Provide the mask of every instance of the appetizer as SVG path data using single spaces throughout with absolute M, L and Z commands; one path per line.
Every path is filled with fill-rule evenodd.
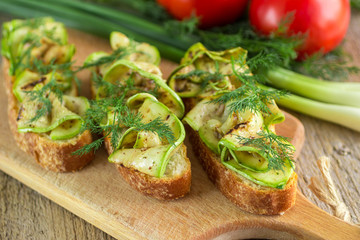
M 110 37 L 110 42 L 114 53 L 97 52 L 90 55 L 85 62 L 84 66 L 88 66 L 92 72 L 92 94 L 95 99 L 92 103 L 92 107 L 86 112 L 88 117 L 84 126 L 95 133 L 100 133 L 104 136 L 88 146 L 88 150 L 98 147 L 104 140 L 109 156 L 109 161 L 115 164 L 118 170 L 125 180 L 134 188 L 144 194 L 159 199 L 175 199 L 183 196 L 190 191 L 191 177 L 191 171 L 190 162 L 186 155 L 186 148 L 183 142 L 185 137 L 185 129 L 179 118 L 184 115 L 184 106 L 180 97 L 171 89 L 167 86 L 165 80 L 162 79 L 160 70 L 156 65 L 160 62 L 159 54 L 156 48 L 145 43 L 138 43 L 129 39 L 124 35 L 118 32 L 113 32 Z
M 275 103 L 276 92 L 263 89 L 258 85 L 245 62 L 247 52 L 239 47 L 220 52 L 208 51 L 201 43 L 192 46 L 187 52 L 182 60 L 181 64 L 171 75 L 168 80 L 170 87 L 183 97 L 188 111 L 183 121 L 190 126 L 190 139 L 201 163 L 210 178 L 225 196 L 244 210 L 252 213 L 268 215 L 281 214 L 294 205 L 296 196 L 296 182 L 297 176 L 294 170 L 293 154 L 294 148 L 285 137 L 276 135 L 275 125 L 285 120 L 284 116 Z
M 82 168 L 94 158 L 94 152 L 89 152 L 83 155 L 76 155 L 72 153 L 93 142 L 90 131 L 81 132 L 81 126 L 84 120 L 85 113 L 90 105 L 86 98 L 77 96 L 77 88 L 74 78 L 74 73 L 71 69 L 71 60 L 75 50 L 74 46 L 67 43 L 67 34 L 64 25 L 49 18 L 38 18 L 26 20 L 13 20 L 3 24 L 2 54 L 3 58 L 3 71 L 5 75 L 6 89 L 8 97 L 8 113 L 10 128 L 19 148 L 33 156 L 40 165 L 46 169 L 58 172 L 67 172 L 76 171 Z

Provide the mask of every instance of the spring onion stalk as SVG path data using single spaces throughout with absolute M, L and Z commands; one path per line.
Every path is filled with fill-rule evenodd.
M 115 22 L 119 25 L 124 27 L 132 31 L 152 38 L 181 49 L 183 50 L 187 50 L 187 46 L 189 46 L 195 43 L 196 39 L 189 41 L 190 40 L 175 41 L 166 31 L 163 27 L 159 25 L 125 12 L 121 12 L 121 14 L 116 10 L 96 4 L 88 3 L 85 4 L 82 2 L 72 0 L 38 0 L 35 2 L 42 2 L 48 4 L 50 1 L 53 6 L 65 6 L 86 12 L 110 21 Z
M 282 97 L 276 101 L 279 105 L 296 111 L 314 117 L 341 125 L 360 132 L 360 108 L 353 107 L 349 106 L 338 105 L 320 102 L 305 98 L 290 94 L 286 97 Z
M 281 74 L 283 75 L 279 78 L 274 77 L 275 81 L 277 79 L 285 78 L 291 78 L 296 79 L 296 81 L 306 82 L 307 83 L 321 86 L 331 88 L 335 88 L 343 90 L 352 91 L 360 91 L 360 83 L 356 82 L 341 82 L 329 81 L 318 79 L 300 74 L 283 68 L 278 67 L 274 71 L 278 73 L 276 74 Z M 272 73 L 270 72 L 267 74 L 269 75 Z
M 317 101 L 292 94 L 288 94 L 283 96 L 278 99 L 276 99 L 276 103 L 281 106 L 316 118 L 341 125 L 346 127 L 360 132 L 360 108 L 350 106 L 346 106 L 327 103 Z M 259 86 L 263 88 L 269 90 L 276 90 L 272 88 L 262 85 Z
M 92 15 L 69 7 L 40 2 L 41 1 L 23 0 L 0 0 L 0 11 L 9 13 L 15 16 L 27 18 L 36 17 L 50 16 L 54 17 L 57 21 L 61 21 L 69 27 L 71 27 L 107 38 L 112 31 L 120 31 L 137 41 L 149 43 L 159 48 L 160 53 L 165 57 L 176 62 L 184 55 L 184 51 L 162 42 L 132 31 L 111 21 L 98 17 Z
M 350 106 L 356 107 L 360 107 L 360 83 L 345 83 L 327 82 L 319 80 L 304 76 L 300 74 L 281 68 L 277 68 L 272 70 L 267 71 L 266 77 L 270 84 L 271 85 L 277 88 L 285 89 L 296 94 L 309 98 L 320 101 L 328 103 Z

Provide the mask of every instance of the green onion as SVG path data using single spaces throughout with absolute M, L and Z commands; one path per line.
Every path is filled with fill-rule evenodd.
M 326 103 L 306 98 L 289 93 L 285 96 L 281 96 L 277 99 L 275 99 L 277 104 L 281 106 L 301 113 L 327 121 L 341 125 L 360 132 L 360 108 L 350 106 L 346 106 Z M 260 84 L 259 86 L 264 89 L 269 90 L 276 90 L 272 88 Z
M 69 27 L 71 27 L 107 38 L 112 31 L 119 31 L 140 42 L 146 42 L 159 48 L 160 53 L 165 57 L 171 60 L 178 61 L 184 55 L 184 51 L 163 42 L 136 32 L 132 31 L 129 29 L 113 22 L 73 8 L 47 1 L 46 2 L 33 0 L 0 0 L 0 11 L 12 14 L 19 17 L 23 17 L 27 18 L 34 17 L 50 16 L 54 17 L 57 21 L 61 21 Z M 86 2 L 81 4 L 87 4 Z
M 267 79 L 270 84 L 271 85 L 277 88 L 286 89 L 296 94 L 316 100 L 324 102 L 349 106 L 360 107 L 360 83 L 348 83 L 332 82 L 324 81 L 308 77 L 282 68 L 276 68 L 271 70 L 267 71 L 266 76 Z
M 189 41 L 174 41 L 174 39 L 168 35 L 167 31 L 161 26 L 157 24 L 150 22 L 149 21 L 125 12 L 120 12 L 116 10 L 96 4 L 86 3 L 72 0 L 39 0 L 35 2 L 43 2 L 48 4 L 51 1 L 53 5 L 61 6 L 65 6 L 77 9 L 77 10 L 84 11 L 88 13 L 108 20 L 126 28 L 133 32 L 144 35 L 153 39 L 166 43 L 183 50 L 187 50 L 187 46 L 194 44 L 197 40 Z
M 360 108 L 332 104 L 320 102 L 305 98 L 290 94 L 286 97 L 282 97 L 276 101 L 279 105 L 296 111 L 305 114 L 324 120 L 338 124 L 360 132 Z

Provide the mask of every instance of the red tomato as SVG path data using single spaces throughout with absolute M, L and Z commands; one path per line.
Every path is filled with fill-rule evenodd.
M 345 35 L 350 21 L 350 5 L 348 0 L 252 0 L 249 8 L 250 21 L 257 31 L 266 35 L 276 30 L 281 22 L 289 13 L 293 12 L 293 17 L 289 23 L 286 34 L 289 36 L 293 34 L 300 33 L 305 34 L 304 43 L 299 47 L 298 51 L 299 59 L 303 59 L 312 54 L 321 51 L 327 53 L 336 47 L 341 42 Z
M 188 18 L 193 14 L 200 18 L 200 26 L 205 28 L 227 24 L 233 22 L 240 17 L 245 8 L 247 4 L 248 0 L 167 0 L 157 0 L 157 2 L 168 10 L 170 14 L 179 20 L 182 20 Z

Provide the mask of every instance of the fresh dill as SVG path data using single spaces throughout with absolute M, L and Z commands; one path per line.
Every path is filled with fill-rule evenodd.
M 163 141 L 167 141 L 170 145 L 175 142 L 175 137 L 168 124 L 163 121 L 159 118 L 157 118 L 147 123 L 142 122 L 142 115 L 131 110 L 125 103 L 125 95 L 115 98 L 105 98 L 91 101 L 91 108 L 86 113 L 84 123 L 82 127 L 82 131 L 89 130 L 93 133 L 104 135 L 92 143 L 78 150 L 73 154 L 82 155 L 92 151 L 96 151 L 101 145 L 107 137 L 111 137 L 111 146 L 115 149 L 119 142 L 125 129 L 132 128 L 136 131 L 148 131 L 156 133 Z M 105 119 L 107 119 L 110 110 L 113 114 L 113 118 L 110 124 L 103 124 Z
M 259 53 L 252 57 L 247 60 L 247 64 L 250 68 L 250 72 L 255 73 L 258 75 L 264 70 L 267 70 L 272 68 L 276 66 L 280 66 L 282 61 L 282 59 L 276 54 L 272 52 L 271 53 L 267 53 L 264 51 L 260 51 Z
M 232 68 L 233 74 L 241 84 L 240 87 L 232 91 L 225 92 L 218 97 L 209 101 L 211 103 L 228 105 L 230 112 L 238 112 L 240 113 L 248 110 L 254 113 L 259 112 L 266 114 L 272 114 L 269 105 L 272 104 L 273 100 L 285 95 L 285 91 L 262 89 L 259 84 L 261 81 L 257 75 L 252 75 L 250 70 L 251 68 L 244 71 L 236 71 L 235 64 L 241 64 L 242 61 L 236 61 L 232 60 Z M 261 153 L 269 159 L 269 169 L 282 170 L 285 163 L 288 162 L 292 165 L 292 145 L 288 142 L 286 138 L 277 135 L 272 132 L 264 125 L 264 131 L 259 133 L 260 138 L 245 138 L 238 136 L 239 143 L 246 145 L 252 145 L 260 149 Z M 262 58 L 253 58 L 252 62 L 249 63 L 255 68 L 256 68 L 262 64 L 257 62 L 262 60 Z
M 35 71 L 41 71 L 41 73 L 47 73 L 52 69 L 46 69 L 46 65 L 53 65 L 56 59 L 52 59 L 49 64 L 45 64 L 42 60 L 32 56 L 32 52 L 35 48 L 39 48 L 42 44 L 41 39 L 45 37 L 49 39 L 53 42 L 60 45 L 60 40 L 54 37 L 55 27 L 45 31 L 42 36 L 29 32 L 25 36 L 19 44 L 23 46 L 28 46 L 24 48 L 22 53 L 13 55 L 13 51 L 10 55 L 11 59 L 11 63 L 10 74 L 14 75 L 20 70 L 25 69 L 29 69 Z M 38 22 L 28 20 L 23 24 L 19 26 L 26 26 L 30 25 L 32 27 L 37 26 Z M 62 67 L 61 64 L 58 64 L 60 69 L 66 69 L 70 66 L 66 65 Z M 42 22 L 40 18 L 39 22 Z M 35 25 L 31 25 L 34 22 Z
M 61 83 L 57 82 L 57 80 L 55 76 L 55 71 L 53 71 L 50 76 L 50 78 L 49 82 L 39 89 L 30 91 L 24 91 L 26 92 L 28 96 L 30 101 L 33 101 L 37 103 L 38 107 L 34 117 L 29 120 L 29 122 L 34 122 L 38 120 L 42 117 L 47 115 L 51 113 L 52 109 L 52 103 L 50 99 L 50 95 L 52 94 L 59 99 L 60 102 L 62 102 L 63 94 L 63 86 Z
M 159 87 L 156 83 L 154 88 L 149 90 L 145 90 L 135 86 L 133 78 L 134 74 L 130 74 L 130 76 L 123 82 L 119 82 L 115 84 L 104 80 L 104 78 L 94 72 L 92 72 L 92 83 L 93 81 L 95 87 L 100 94 L 99 97 L 103 98 L 110 97 L 121 97 L 123 96 L 128 97 L 129 94 L 133 95 L 137 93 L 142 93 L 140 92 L 148 93 L 156 97 L 159 95 Z
M 293 145 L 289 143 L 289 139 L 285 137 L 277 135 L 271 131 L 266 127 L 264 130 L 258 133 L 259 137 L 251 138 L 246 138 L 241 136 L 237 136 L 237 138 L 242 145 L 246 146 L 250 146 L 254 147 L 259 150 L 260 154 L 261 155 L 268 159 L 268 166 L 269 170 L 283 170 L 286 164 L 290 164 L 291 167 L 294 167 L 294 149 Z
M 199 21 L 199 19 L 194 16 L 190 17 L 192 18 L 182 20 L 182 21 L 173 20 L 169 20 L 165 21 L 164 26 L 164 28 L 171 37 L 178 38 L 188 41 L 192 40 L 192 41 L 196 40 L 196 39 L 200 41 L 199 37 L 197 36 L 196 35 L 197 28 Z
M 213 89 L 219 91 L 224 90 L 228 90 L 228 86 L 231 84 L 225 79 L 231 75 L 229 74 L 222 74 L 220 71 L 218 62 L 215 62 L 215 70 L 214 72 L 210 72 L 205 70 L 199 69 L 195 69 L 189 72 L 181 74 L 176 75 L 175 78 L 177 80 L 193 80 L 193 82 L 199 82 L 200 80 L 200 86 L 203 91 L 207 91 L 207 88 Z
M 12 31 L 14 31 L 20 28 L 27 27 L 29 27 L 31 29 L 36 29 L 38 28 L 46 22 L 46 18 L 32 18 L 30 19 L 25 19 L 18 23 L 16 26 L 12 28 Z
M 255 112 L 260 112 L 268 114 L 272 114 L 268 106 L 273 100 L 285 95 L 286 94 L 284 91 L 276 90 L 270 90 L 264 89 L 259 86 L 259 82 L 262 80 L 256 75 L 251 74 L 250 70 L 246 70 L 243 72 L 236 71 L 235 66 L 238 62 L 233 60 L 232 63 L 233 75 L 237 78 L 235 79 L 241 83 L 240 87 L 232 91 L 226 92 L 218 97 L 209 101 L 209 102 L 219 104 L 229 104 L 230 112 L 242 112 L 248 110 Z
M 279 91 L 262 89 L 256 86 L 245 84 L 233 91 L 227 92 L 221 95 L 221 96 L 210 101 L 211 103 L 222 104 L 229 104 L 228 106 L 231 112 L 238 112 L 240 113 L 248 110 L 252 112 L 260 112 L 268 114 L 272 114 L 268 106 L 272 101 L 272 100 L 277 98 L 281 95 L 285 93 Z
M 269 37 L 258 35 L 253 29 L 249 22 L 238 22 L 233 24 L 215 28 L 208 30 L 198 30 L 198 33 L 201 38 L 201 42 L 203 42 L 206 47 L 212 50 L 222 50 L 240 46 L 248 51 L 249 58 L 250 58 L 262 52 L 275 55 L 281 60 L 276 63 L 282 66 L 288 66 L 297 56 L 295 49 L 302 42 L 301 37 L 297 36 L 290 37 L 285 37 L 280 34 L 275 34 Z M 267 62 L 267 64 L 272 64 L 272 62 Z
M 342 50 L 343 49 L 339 47 L 331 52 L 325 55 L 318 53 L 308 57 L 308 58 L 301 63 L 294 64 L 293 66 L 294 70 L 313 77 L 320 78 L 325 80 L 334 81 L 341 81 L 347 79 L 351 74 L 355 74 L 360 73 L 360 68 L 356 66 L 350 66 L 348 62 L 352 61 L 351 57 Z
M 63 75 L 72 76 L 74 75 L 74 71 L 70 70 L 74 62 L 68 62 L 59 64 L 55 64 L 56 60 L 56 58 L 52 59 L 49 64 L 45 64 L 42 59 L 35 58 L 33 59 L 32 64 L 26 65 L 24 65 L 24 68 L 40 74 L 44 75 L 52 71 L 56 70 L 60 72 L 62 72 Z
M 30 45 L 26 48 L 22 54 L 14 56 L 12 52 L 10 55 L 11 59 L 10 75 L 14 76 L 19 69 L 26 69 L 26 67 L 31 65 L 31 52 L 35 47 L 39 47 L 41 45 L 38 36 L 34 36 L 29 34 L 27 34 L 20 44 L 25 45 L 30 42 Z
M 145 124 L 142 120 L 142 115 L 131 110 L 126 104 L 126 100 L 129 94 L 133 95 L 134 93 L 145 92 L 152 94 L 154 90 L 156 91 L 157 87 L 154 89 L 149 91 L 145 91 L 135 86 L 132 73 L 123 83 L 114 84 L 106 81 L 100 76 L 93 73 L 92 79 L 96 87 L 104 92 L 104 98 L 100 98 L 96 100 L 91 101 L 91 108 L 87 110 L 84 122 L 82 127 L 82 131 L 89 130 L 95 134 L 102 134 L 103 136 L 93 142 L 92 144 L 85 146 L 74 153 L 75 154 L 82 155 L 91 151 L 96 151 L 101 145 L 105 138 L 110 137 L 111 139 L 111 145 L 115 150 L 125 129 L 132 128 L 136 131 L 148 131 L 156 133 L 160 138 L 161 140 L 166 141 L 170 144 L 175 143 L 175 137 L 168 124 L 162 121 L 159 117 Z M 104 122 L 108 117 L 108 112 L 112 112 L 113 119 L 108 119 L 108 124 L 104 124 Z
M 113 62 L 116 60 L 120 59 L 129 54 L 130 51 L 125 48 L 120 48 L 115 50 L 110 54 L 100 58 L 95 61 L 87 63 L 85 63 L 80 67 L 76 70 L 77 72 L 82 70 L 85 69 L 98 66 L 109 63 Z

